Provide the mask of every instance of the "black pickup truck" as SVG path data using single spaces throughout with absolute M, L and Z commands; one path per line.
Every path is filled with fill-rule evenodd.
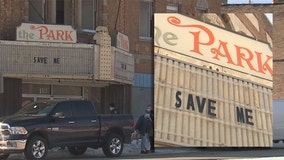
M 70 153 L 77 155 L 84 154 L 88 147 L 93 148 L 97 148 L 102 147 L 104 154 L 109 157 L 117 157 L 121 155 L 123 151 L 123 144 L 130 142 L 131 133 L 133 130 L 133 115 L 101 115 L 97 114 L 94 106 L 91 101 L 67 100 L 69 101 L 45 101 L 33 102 L 27 105 L 15 114 L 0 120 L 0 159 L 7 159 L 10 154 L 17 152 L 24 152 L 25 157 L 30 160 L 40 160 L 45 159 L 49 149 L 56 147 L 67 147 Z

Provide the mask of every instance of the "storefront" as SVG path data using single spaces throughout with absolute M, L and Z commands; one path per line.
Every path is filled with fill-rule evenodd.
M 17 41 L 0 41 L 0 69 L 2 86 L 0 96 L 5 98 L 0 98 L 1 104 L 0 108 L 8 108 L 7 103 L 13 99 L 21 102 L 21 105 L 30 101 L 53 99 L 85 99 L 92 100 L 96 105 L 99 112 L 104 113 L 108 113 L 108 103 L 114 103 L 122 113 L 131 113 L 131 90 L 134 74 L 134 59 L 131 54 L 119 46 L 115 47 L 111 47 L 111 40 L 106 27 L 97 27 L 97 32 L 94 37 L 96 44 L 82 44 L 76 43 L 76 31 L 69 26 L 49 25 L 23 24 L 17 28 Z M 7 94 L 11 87 L 8 87 L 8 78 L 11 83 L 11 79 L 18 80 L 14 83 L 21 86 L 21 88 L 12 88 L 16 93 L 20 92 L 22 97 L 13 97 Z M 4 113 L 9 114 L 20 107 L 15 107 L 12 111 Z

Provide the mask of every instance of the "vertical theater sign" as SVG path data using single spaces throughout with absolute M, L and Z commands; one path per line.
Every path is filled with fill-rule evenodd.
M 154 39 L 155 47 L 154 51 L 155 73 L 155 93 L 154 97 L 155 109 L 155 139 L 157 143 L 184 146 L 251 147 L 265 147 L 272 146 L 272 75 L 273 71 L 272 62 L 272 52 L 269 45 L 230 31 L 178 14 L 155 14 L 155 26 Z

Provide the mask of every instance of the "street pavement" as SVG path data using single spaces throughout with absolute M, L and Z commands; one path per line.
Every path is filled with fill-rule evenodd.
M 166 155 L 170 154 L 175 157 L 176 155 L 176 159 L 190 159 L 187 157 L 179 157 L 178 155 L 180 154 L 185 155 L 183 154 L 188 154 L 191 152 L 198 152 L 198 149 L 185 147 L 157 147 L 155 153 L 141 154 L 140 153 L 140 146 L 131 144 L 125 144 L 124 146 L 124 150 L 121 156 L 122 157 L 116 158 L 119 159 L 152 159 L 152 160 L 164 158 L 165 159 L 174 159 L 172 158 L 168 158 L 164 157 L 165 153 Z M 113 159 L 111 158 L 107 158 L 103 153 L 101 148 L 97 149 L 88 149 L 85 154 L 84 154 L 80 156 L 75 156 L 70 154 L 67 149 L 54 148 L 51 150 L 49 150 L 48 156 L 45 158 L 48 160 L 68 160 L 70 159 L 75 160 L 79 160 L 100 159 Z M 13 154 L 9 156 L 8 160 L 25 160 L 24 154 L 20 154 Z M 202 159 L 204 160 L 204 158 L 193 158 L 196 159 Z M 214 159 L 209 159 L 211 160 L 215 160 L 217 158 L 212 158 Z M 206 160 L 209 160 L 207 157 Z
M 214 149 L 206 148 L 176 147 L 157 147 L 155 153 L 144 154 L 140 154 L 140 146 L 133 144 L 124 144 L 124 150 L 122 154 L 118 159 L 150 159 L 154 160 L 163 159 L 170 160 L 168 159 L 182 160 L 180 159 L 189 160 L 221 160 L 219 159 L 226 160 L 284 160 L 284 144 L 274 144 L 273 149 L 263 150 L 257 149 L 250 152 L 245 149 L 241 149 L 240 151 L 223 148 L 212 148 Z M 54 148 L 50 150 L 46 160 L 79 160 L 102 159 L 112 159 L 106 157 L 103 153 L 101 148 L 99 149 L 88 149 L 86 153 L 80 156 L 75 156 L 70 154 L 67 149 L 62 150 L 59 148 Z M 12 154 L 7 160 L 25 160 L 24 154 Z M 219 153 L 221 155 L 225 155 L 225 158 L 218 158 Z M 266 156 L 266 152 L 268 154 L 272 154 L 272 156 Z M 254 155 L 258 155 L 258 158 L 254 158 L 253 154 Z M 273 156 L 274 151 L 277 152 L 274 154 L 279 156 Z M 221 154 L 222 150 L 224 150 L 224 154 Z M 247 156 L 241 154 L 249 154 Z M 237 158 L 241 156 L 243 158 Z M 205 156 L 208 155 L 208 157 Z

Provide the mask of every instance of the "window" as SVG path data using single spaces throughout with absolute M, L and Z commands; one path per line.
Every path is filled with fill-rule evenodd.
M 28 1 L 29 3 L 29 11 L 28 9 L 29 15 L 29 21 L 35 23 L 40 23 L 38 24 L 45 23 L 45 19 L 44 8 L 45 5 L 44 0 L 30 0 Z
M 70 25 L 72 19 L 71 15 L 72 10 L 71 5 L 72 7 L 72 1 L 68 0 L 58 0 L 54 1 L 38 0 L 29 0 L 29 21 L 34 23 L 51 24 L 61 24 Z
M 64 24 L 64 0 L 57 0 L 56 3 L 56 24 Z
M 152 20 L 153 11 L 152 10 L 152 3 L 153 2 L 144 0 L 140 2 L 140 39 L 151 39 L 151 27 L 153 21 Z
M 70 86 L 60 85 L 53 85 L 52 92 L 53 90 L 53 95 L 66 95 L 81 96 L 82 94 L 82 87 L 78 86 L 74 86 L 68 85 Z
M 91 29 L 91 30 L 95 29 L 95 25 L 94 21 L 95 17 L 94 12 L 95 14 L 95 1 L 93 0 L 84 0 L 82 1 L 81 12 L 82 10 L 81 15 L 81 25 L 82 29 Z
M 75 101 L 74 104 L 74 115 L 79 116 L 77 117 L 81 117 L 94 116 L 95 114 L 93 106 L 87 101 Z
M 167 13 L 179 13 L 179 4 L 175 3 L 168 3 L 167 8 Z
M 61 113 L 59 112 L 63 113 L 64 117 L 67 118 L 72 117 L 72 103 L 70 102 L 60 102 L 60 104 L 59 102 L 53 112 L 53 116 L 55 113 Z
M 42 0 L 29 0 L 29 21 L 35 23 L 53 24 L 72 25 L 76 24 L 78 26 L 76 26 L 79 30 L 83 29 L 94 30 L 96 27 L 96 16 L 97 0 L 79 0 L 75 1 L 67 0 L 54 0 L 50 1 Z M 76 16 L 77 20 L 73 21 Z M 76 3 L 75 5 L 73 4 Z
M 25 114 L 36 116 L 44 116 L 48 114 L 49 114 L 50 111 L 54 108 L 55 104 L 54 102 L 33 102 L 28 104 L 23 108 L 21 110 L 16 113 L 19 115 L 27 115 Z
M 72 16 L 71 11 L 72 13 L 72 1 L 68 0 L 56 0 L 56 24 L 60 24 L 71 25 L 71 23 L 72 19 L 71 21 Z
M 97 0 L 81 0 L 77 1 L 77 3 L 78 8 L 77 15 L 78 19 L 77 20 L 77 28 L 80 30 L 84 30 L 88 32 L 91 30 L 94 30 L 96 27 L 95 18 L 96 20 L 96 14 Z
M 209 12 L 209 8 L 208 5 L 207 0 L 198 0 L 197 4 L 196 5 L 195 9 L 197 13 L 208 13 Z

